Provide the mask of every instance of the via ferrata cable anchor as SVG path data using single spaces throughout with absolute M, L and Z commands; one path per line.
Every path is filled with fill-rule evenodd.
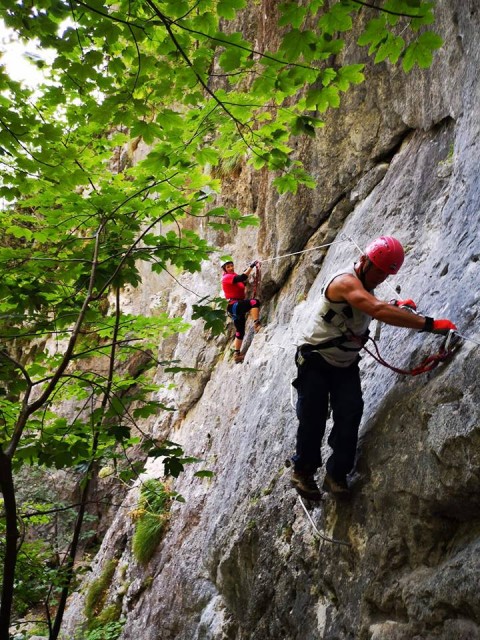
M 444 352 L 449 356 L 456 352 L 460 348 L 462 341 L 462 337 L 454 330 L 449 330 L 442 344 L 441 349 Z
M 448 351 L 450 343 L 451 343 L 454 332 L 453 330 L 449 330 L 449 331 L 445 340 L 443 347 L 446 350 L 444 351 Z

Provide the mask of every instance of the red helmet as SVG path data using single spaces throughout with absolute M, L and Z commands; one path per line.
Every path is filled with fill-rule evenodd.
M 381 236 L 370 243 L 367 247 L 365 253 L 372 263 L 379 269 L 388 274 L 396 274 L 402 265 L 404 260 L 404 251 L 400 242 L 395 238 L 391 236 Z

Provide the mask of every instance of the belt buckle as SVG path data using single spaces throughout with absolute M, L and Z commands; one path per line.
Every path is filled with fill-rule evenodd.
M 303 365 L 305 361 L 301 348 L 301 346 L 297 349 L 296 358 L 296 363 L 299 367 Z

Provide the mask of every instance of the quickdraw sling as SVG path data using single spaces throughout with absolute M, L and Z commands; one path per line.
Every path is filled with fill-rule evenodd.
M 373 345 L 375 352 L 373 352 L 364 345 L 363 347 L 367 353 L 375 359 L 379 363 L 393 371 L 400 374 L 414 376 L 429 372 L 436 368 L 440 363 L 448 360 L 460 346 L 460 337 L 451 330 L 443 342 L 438 352 L 428 356 L 417 366 L 408 370 L 396 367 L 385 361 L 381 355 L 375 339 L 369 338 Z

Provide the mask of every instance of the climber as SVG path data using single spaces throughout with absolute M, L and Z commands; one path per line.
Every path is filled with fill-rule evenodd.
M 222 277 L 222 287 L 224 294 L 228 301 L 227 312 L 232 318 L 236 329 L 234 343 L 234 363 L 241 363 L 245 357 L 241 352 L 242 343 L 245 333 L 246 317 L 250 312 L 253 319 L 255 333 L 261 329 L 261 324 L 259 318 L 259 312 L 260 304 L 258 298 L 246 299 L 245 283 L 253 269 L 257 267 L 258 261 L 254 260 L 241 274 L 235 274 L 234 265 L 232 261 L 226 261 L 221 266 L 224 273 Z
M 347 477 L 354 465 L 359 427 L 363 410 L 363 403 L 358 363 L 360 350 L 366 342 L 369 324 L 372 318 L 390 325 L 446 335 L 457 327 L 450 320 L 427 317 L 414 312 L 416 305 L 412 300 L 399 300 L 389 303 L 376 298 L 373 292 L 389 275 L 397 273 L 405 259 L 402 244 L 392 236 L 382 236 L 372 241 L 358 261 L 350 268 L 344 268 L 331 277 L 324 288 L 318 308 L 305 332 L 296 353 L 297 377 L 293 383 L 298 393 L 296 409 L 299 422 L 296 440 L 296 454 L 292 457 L 293 469 L 291 484 L 301 496 L 314 501 L 321 500 L 321 493 L 313 476 L 321 465 L 321 445 L 326 426 L 329 402 L 332 410 L 333 426 L 328 441 L 333 451 L 327 461 L 323 489 L 340 498 L 349 496 Z

